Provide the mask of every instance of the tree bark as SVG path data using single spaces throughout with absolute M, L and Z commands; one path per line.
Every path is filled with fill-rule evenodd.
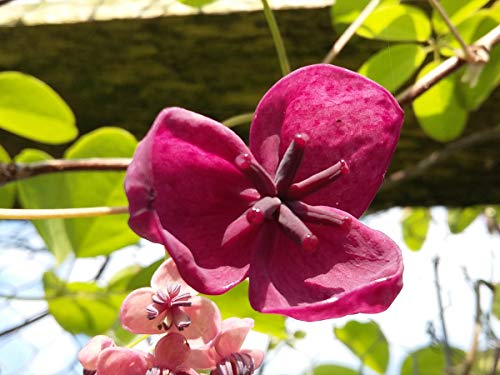
M 129 130 L 139 138 L 143 136 L 159 111 L 166 106 L 181 106 L 219 120 L 253 110 L 261 97 L 281 75 L 272 40 L 262 12 L 215 15 L 176 16 L 153 19 L 119 20 L 75 24 L 5 27 L 0 29 L 0 70 L 18 70 L 34 75 L 55 88 L 74 110 L 82 134 L 103 126 L 119 126 Z M 500 204 L 500 151 L 498 139 L 490 139 L 454 153 L 419 177 L 399 183 L 377 195 L 373 208 L 378 209 L 400 205 L 425 206 L 434 205 L 465 206 L 475 204 Z M 277 11 L 276 15 L 293 68 L 321 61 L 337 37 L 331 26 L 328 8 Z M 398 147 L 389 172 L 409 168 L 444 145 L 429 139 L 420 129 L 410 107 L 406 107 L 406 120 Z M 335 64 L 355 70 L 378 49 L 388 47 L 387 43 L 368 41 L 355 37 L 335 60 Z M 470 114 L 466 135 L 495 126 L 500 123 L 500 113 L 496 104 L 500 102 L 500 91 L 496 90 L 479 111 Z M 0 143 L 13 155 L 26 147 L 42 148 L 58 157 L 67 146 L 56 147 L 37 144 L 0 131 Z M 247 130 L 244 126 L 235 129 L 245 138 Z

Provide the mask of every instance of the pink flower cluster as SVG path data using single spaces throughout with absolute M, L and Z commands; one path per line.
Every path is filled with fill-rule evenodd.
M 223 321 L 219 310 L 213 302 L 200 296 L 182 280 L 171 258 L 162 264 L 154 274 L 151 281 L 151 287 L 138 289 L 129 294 L 124 301 L 120 313 L 120 319 L 123 327 L 133 333 L 142 334 L 159 334 L 163 336 L 157 341 L 152 353 L 130 348 L 118 347 L 110 337 L 101 335 L 93 337 L 80 351 L 78 358 L 84 369 L 84 375 L 113 375 L 117 374 L 138 375 L 197 375 L 197 370 L 210 369 L 210 375 L 251 375 L 262 362 L 264 353 L 258 350 L 241 350 L 244 340 L 254 324 L 252 319 L 229 318 Z

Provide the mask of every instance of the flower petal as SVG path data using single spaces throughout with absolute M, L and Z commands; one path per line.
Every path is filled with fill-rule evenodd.
M 148 157 L 152 165 L 155 199 L 153 204 L 163 227 L 169 229 L 164 235 L 163 242 L 174 259 L 181 275 L 192 287 L 201 292 L 213 294 L 221 294 L 246 277 L 251 253 L 245 250 L 246 243 L 239 242 L 236 246 L 220 247 L 226 228 L 248 208 L 249 201 L 246 195 L 241 193 L 253 187 L 251 182 L 236 166 L 234 161 L 238 155 L 250 152 L 245 144 L 230 130 L 219 123 L 198 114 L 177 108 L 170 108 L 162 112 L 146 138 L 153 138 L 150 153 Z
M 260 350 L 254 349 L 245 349 L 240 351 L 240 353 L 247 354 L 251 357 L 254 363 L 255 369 L 259 368 L 261 365 L 263 361 L 264 357 L 264 352 Z
M 152 303 L 152 297 L 156 292 L 151 288 L 140 288 L 132 292 L 126 297 L 121 306 L 120 313 L 120 320 L 123 327 L 132 333 L 141 334 L 155 334 L 162 333 L 162 330 L 158 330 L 158 325 L 162 322 L 165 317 L 165 314 L 160 314 L 156 319 L 148 320 L 146 307 Z
M 152 367 L 152 356 L 146 353 L 132 349 L 115 347 L 117 348 L 109 348 L 103 351 L 99 357 L 97 368 L 97 373 L 100 375 L 114 375 L 118 374 L 137 375 L 144 375 L 149 368 Z
M 194 297 L 192 300 L 192 305 L 189 307 L 185 307 L 184 309 L 191 319 L 191 325 L 182 331 L 182 334 L 187 338 L 189 343 L 192 348 L 200 347 L 207 344 L 217 336 L 221 328 L 222 320 L 220 312 L 216 304 L 212 301 L 203 297 Z
M 403 264 L 398 246 L 383 233 L 370 229 L 353 217 L 350 230 L 334 226 L 315 224 L 307 225 L 319 239 L 318 248 L 312 253 L 306 252 L 288 238 L 272 222 L 262 228 L 256 245 L 260 253 L 254 257 L 250 272 L 250 302 L 255 309 L 262 312 L 283 314 L 303 321 L 314 321 L 338 317 L 358 313 L 377 313 L 385 310 L 390 306 L 402 287 Z M 327 207 L 320 207 L 342 215 L 347 213 Z
M 98 357 L 103 350 L 107 348 L 115 346 L 114 341 L 110 337 L 102 335 L 97 335 L 92 338 L 80 351 L 78 355 L 78 359 L 84 369 L 91 370 L 96 370 Z
M 176 333 L 169 333 L 159 340 L 155 347 L 154 354 L 154 366 L 164 369 L 168 369 L 173 372 L 186 361 L 190 353 L 190 348 L 185 337 L 183 335 Z
M 154 290 L 161 289 L 165 290 L 170 285 L 177 284 L 181 286 L 180 294 L 189 293 L 193 296 L 198 293 L 193 289 L 182 279 L 174 262 L 173 259 L 169 258 L 159 266 L 157 270 L 154 273 L 151 280 L 151 284 Z
M 296 70 L 279 81 L 269 90 L 258 105 L 251 127 L 250 136 L 250 148 L 257 159 L 273 177 L 280 160 L 296 134 L 304 133 L 310 137 L 295 181 L 300 181 L 331 166 L 343 158 L 347 163 L 350 173 L 304 199 L 305 203 L 325 205 L 341 209 L 358 217 L 365 211 L 381 184 L 397 142 L 403 120 L 403 112 L 391 94 L 382 87 L 356 73 L 335 66 L 319 64 L 309 66 Z
M 214 343 L 215 348 L 220 357 L 219 360 L 226 357 L 233 353 L 239 352 L 240 348 L 249 332 L 253 328 L 254 324 L 253 319 L 247 318 L 242 319 L 238 318 L 228 318 L 223 321 L 221 331 L 215 340 Z

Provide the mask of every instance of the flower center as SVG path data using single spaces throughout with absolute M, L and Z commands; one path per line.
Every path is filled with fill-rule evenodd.
M 168 286 L 166 290 L 159 289 L 151 298 L 153 303 L 152 303 L 146 307 L 147 317 L 150 321 L 161 316 L 164 317 L 159 325 L 158 323 L 158 329 L 167 331 L 173 323 L 179 331 L 181 331 L 190 325 L 190 317 L 180 308 L 191 306 L 191 295 L 188 293 L 180 293 L 181 289 L 181 285 L 177 284 L 172 284 Z
M 222 360 L 217 364 L 215 369 L 210 372 L 210 375 L 250 375 L 254 373 L 255 367 L 253 359 L 249 354 L 243 353 L 233 353 L 227 357 Z
M 229 225 L 223 240 L 223 245 L 233 241 L 248 231 L 250 227 L 262 224 L 266 220 L 276 220 L 286 235 L 301 246 L 305 251 L 314 251 L 317 247 L 320 240 L 310 231 L 305 222 L 317 224 L 334 225 L 347 229 L 350 227 L 350 216 L 337 214 L 323 208 L 309 205 L 300 200 L 331 183 L 343 175 L 350 172 L 346 162 L 342 160 L 328 168 L 313 175 L 302 181 L 294 183 L 295 177 L 300 165 L 309 138 L 304 134 L 296 134 L 283 156 L 278 167 L 274 181 L 260 164 L 248 153 L 238 155 L 235 160 L 236 165 L 252 182 L 261 196 L 246 212 L 243 217 L 237 219 Z

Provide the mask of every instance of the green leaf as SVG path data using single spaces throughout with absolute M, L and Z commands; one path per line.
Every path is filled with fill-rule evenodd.
M 440 0 L 440 3 L 453 24 L 457 26 L 473 13 L 488 3 L 489 0 Z M 435 30 L 438 34 L 445 34 L 449 32 L 449 29 L 438 12 L 433 9 L 432 16 L 432 23 Z
M 201 6 L 207 5 L 216 1 L 218 0 L 177 0 L 180 2 L 186 5 L 194 7 L 203 7 Z
M 476 85 L 472 88 L 468 83 L 458 82 L 458 90 L 465 104 L 465 108 L 472 111 L 478 109 L 481 105 L 487 99 L 500 83 L 500 45 L 496 45 L 490 53 L 490 61 L 484 66 L 478 81 Z M 458 74 L 462 77 L 465 68 L 459 69 Z
M 9 183 L 0 187 L 0 208 L 12 208 L 14 204 L 15 198 L 15 183 Z M 0 162 L 8 163 L 12 160 L 9 155 L 5 149 L 0 145 Z
M 484 208 L 482 207 L 470 207 L 466 208 L 460 208 L 456 209 L 448 208 L 448 225 L 451 233 L 457 234 L 462 232 L 483 212 Z
M 410 78 L 422 64 L 427 54 L 425 48 L 416 44 L 401 44 L 391 47 L 391 46 L 380 51 L 365 62 L 359 70 L 359 73 L 377 82 L 393 93 Z
M 443 142 L 447 142 L 455 139 L 461 135 L 465 127 L 467 121 L 468 113 L 463 107 L 457 95 L 457 74 L 455 73 L 442 79 L 436 84 L 416 99 L 413 103 L 413 108 L 418 121 L 424 132 L 430 137 L 435 140 Z M 437 60 L 425 66 L 417 77 L 419 79 L 434 68 L 440 64 Z
M 66 227 L 77 257 L 89 257 L 108 254 L 115 250 L 137 242 L 138 238 L 127 225 L 128 215 L 112 215 L 88 218 L 66 220 Z M 71 207 L 112 206 L 124 206 L 128 204 L 123 188 L 124 172 L 101 172 L 70 172 L 65 174 L 71 198 Z M 121 128 L 101 128 L 83 136 L 66 152 L 65 157 L 69 159 L 75 159 L 95 157 L 131 157 L 134 152 L 137 142 L 131 134 Z
M 457 26 L 457 30 L 466 44 L 471 44 L 496 27 L 500 20 L 496 19 L 495 14 L 491 9 L 484 9 L 465 19 L 461 24 Z M 455 50 L 462 50 L 461 46 L 454 36 L 450 33 L 448 33 L 439 40 L 439 44 L 444 46 L 440 49 L 440 53 L 445 56 L 455 56 Z
M 70 200 L 63 175 L 58 173 L 37 176 L 29 179 L 16 182 L 20 204 L 24 208 L 42 209 L 49 208 L 57 208 L 70 207 Z M 58 264 L 62 262 L 73 250 L 72 245 L 68 237 L 63 219 L 52 219 L 48 220 L 33 220 L 33 224 L 46 244 L 48 249 L 55 257 Z M 19 163 L 28 163 L 52 159 L 50 155 L 40 150 L 26 149 L 21 152 L 14 160 Z
M 359 15 L 363 9 L 367 6 L 370 0 L 335 0 L 331 8 L 330 8 L 332 23 L 333 25 L 338 24 L 349 24 L 353 22 Z M 400 0 L 382 0 L 380 4 L 397 4 Z
M 67 331 L 74 334 L 84 333 L 91 336 L 104 333 L 113 326 L 118 316 L 121 303 L 125 297 L 125 294 L 113 294 L 98 286 L 94 283 L 75 282 L 66 284 L 61 280 L 52 272 L 46 272 L 43 277 L 44 288 L 48 303 L 49 311 L 60 325 Z
M 117 291 L 129 292 L 142 287 L 149 287 L 151 280 L 153 274 L 166 259 L 160 259 L 145 267 L 142 267 L 138 265 L 133 265 L 125 268 L 117 272 L 110 280 L 108 284 L 108 290 Z
M 354 321 L 349 321 L 344 327 L 340 328 L 335 327 L 334 332 L 337 338 L 343 343 L 367 366 L 379 373 L 385 373 L 389 362 L 389 346 L 387 340 L 377 323 L 372 321 L 365 323 Z
M 69 172 L 49 174 L 18 182 L 21 205 L 25 208 L 53 208 L 107 206 L 126 206 L 127 202 L 123 187 L 124 172 Z M 35 225 L 50 250 L 60 263 L 68 253 L 72 252 L 78 257 L 88 257 L 109 254 L 113 251 L 138 242 L 138 238 L 129 228 L 127 224 L 128 215 L 107 215 L 109 216 L 73 219 L 56 219 L 35 221 Z M 130 157 L 134 152 L 137 142 L 131 134 L 120 128 L 101 128 L 80 138 L 66 153 L 66 158 L 113 157 Z M 24 152 L 15 160 L 21 162 L 31 162 L 49 159 L 51 156 L 36 150 L 29 150 Z
M 430 23 L 424 12 L 417 8 L 412 6 L 395 4 L 387 4 L 377 8 L 366 20 L 356 33 L 363 37 L 371 39 L 377 39 L 389 41 L 425 41 L 429 39 L 431 35 L 431 30 Z
M 445 373 L 446 366 L 443 349 L 441 346 L 428 346 L 430 347 L 423 348 L 409 354 L 402 365 L 401 375 L 441 375 Z M 462 350 L 451 348 L 453 364 L 458 364 L 463 358 L 465 354 Z
M 74 139 L 78 133 L 75 123 L 75 118 L 71 110 L 58 94 L 46 84 L 34 77 L 18 72 L 1 72 L 0 77 L 0 128 L 35 141 L 51 144 L 59 144 L 68 142 Z
M 315 367 L 313 370 L 313 375 L 358 375 L 358 372 L 349 368 L 343 367 L 344 366 L 332 365 L 322 365 Z
M 260 313 L 252 309 L 248 300 L 248 282 L 242 282 L 228 292 L 222 295 L 212 296 L 204 296 L 215 302 L 218 306 L 221 312 L 223 319 L 233 317 L 245 318 L 246 317 L 254 319 L 255 323 L 254 329 L 258 331 L 275 337 L 281 339 L 287 338 L 285 326 L 285 319 L 282 315 L 264 314 Z
M 402 224 L 403 238 L 405 243 L 410 250 L 415 251 L 420 250 L 426 238 L 431 218 L 432 218 L 429 209 L 425 208 L 406 208 L 404 211 Z

